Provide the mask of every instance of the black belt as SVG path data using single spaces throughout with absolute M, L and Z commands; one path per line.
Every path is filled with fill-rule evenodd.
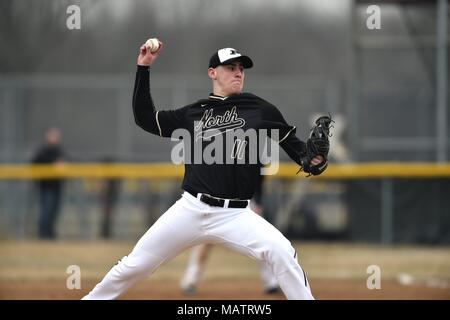
M 202 193 L 199 200 L 211 206 L 222 207 L 226 206 L 225 205 L 225 199 L 215 197 L 205 194 Z M 232 200 L 230 199 L 228 204 L 228 208 L 246 208 L 248 205 L 249 201 L 247 200 Z M 187 192 L 191 194 L 192 196 L 197 197 L 198 193 L 192 192 L 193 191 L 184 190 Z

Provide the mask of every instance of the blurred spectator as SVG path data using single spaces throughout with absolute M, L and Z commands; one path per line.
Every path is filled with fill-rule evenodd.
M 47 179 L 42 179 L 37 181 L 37 185 L 39 192 L 39 213 L 38 236 L 42 239 L 55 239 L 56 237 L 55 228 L 60 208 L 63 183 L 62 179 L 49 178 Z M 32 160 L 33 164 L 53 164 L 57 165 L 63 163 L 64 153 L 61 144 L 62 136 L 59 129 L 54 127 L 48 129 L 45 134 L 45 140 L 43 145 L 37 151 Z

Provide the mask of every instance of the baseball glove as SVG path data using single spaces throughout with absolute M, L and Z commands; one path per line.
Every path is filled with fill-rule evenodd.
M 308 177 L 312 175 L 319 175 L 326 170 L 328 163 L 328 156 L 330 144 L 329 142 L 330 132 L 330 128 L 334 127 L 330 124 L 334 122 L 332 119 L 331 115 L 319 117 L 315 122 L 315 126 L 311 130 L 310 136 L 306 143 L 306 149 L 304 157 L 302 157 L 301 162 L 301 167 L 297 173 L 303 171 L 308 173 Z M 318 164 L 315 165 L 311 164 L 311 160 L 318 155 L 322 156 L 323 160 Z

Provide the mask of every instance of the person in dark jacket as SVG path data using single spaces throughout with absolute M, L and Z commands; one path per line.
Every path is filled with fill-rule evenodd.
M 55 229 L 60 209 L 62 191 L 63 187 L 63 179 L 42 179 L 37 181 L 37 185 L 39 193 L 39 211 L 38 234 L 39 238 L 44 239 L 54 239 L 57 237 Z M 62 137 L 60 130 L 57 128 L 51 128 L 46 131 L 44 143 L 38 150 L 31 161 L 35 164 L 49 164 L 62 165 L 64 154 L 61 143 Z

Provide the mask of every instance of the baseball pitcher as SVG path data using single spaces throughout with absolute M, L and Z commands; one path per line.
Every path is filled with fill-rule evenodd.
M 137 68 L 132 103 L 136 124 L 147 132 L 163 137 L 178 136 L 181 131 L 188 133 L 183 135 L 184 144 L 195 150 L 199 145 L 203 155 L 214 146 L 217 161 L 186 161 L 184 179 L 182 185 L 183 192 L 179 200 L 162 215 L 139 240 L 131 252 L 117 263 L 84 299 L 116 299 L 135 283 L 152 273 L 165 263 L 187 248 L 204 243 L 222 245 L 236 252 L 265 263 L 276 277 L 280 287 L 287 299 L 313 299 L 307 277 L 297 260 L 297 253 L 289 241 L 271 224 L 250 209 L 249 203 L 252 198 L 262 163 L 247 161 L 255 150 L 251 135 L 240 141 L 235 140 L 231 149 L 225 146 L 221 148 L 216 144 L 235 131 L 254 132 L 258 135 L 269 130 L 278 132 L 279 144 L 303 171 L 311 175 L 321 174 L 326 168 L 329 144 L 328 129 L 331 121 L 330 117 L 320 117 L 306 142 L 299 140 L 295 135 L 296 127 L 289 125 L 275 106 L 255 95 L 243 92 L 246 70 L 253 66 L 253 59 L 232 48 L 223 48 L 214 53 L 209 61 L 207 73 L 212 83 L 212 93 L 207 97 L 175 110 L 156 110 L 150 88 L 151 67 L 160 54 L 164 44 L 159 40 L 157 45 L 150 47 L 145 44 L 141 46 L 137 61 Z

